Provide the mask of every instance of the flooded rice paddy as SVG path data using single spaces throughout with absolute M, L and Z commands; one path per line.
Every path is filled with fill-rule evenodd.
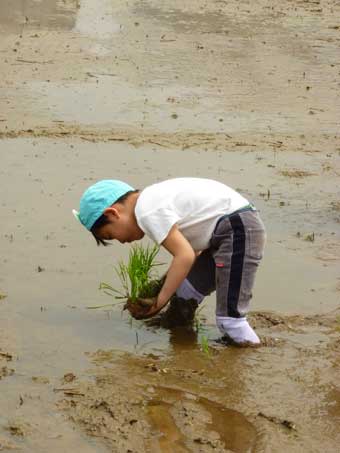
M 245 2 L 163 1 L 123 2 L 75 0 L 0 2 L 0 138 L 1 154 L 0 177 L 0 451 L 49 452 L 67 451 L 98 452 L 268 452 L 338 452 L 340 407 L 339 374 L 340 221 L 339 62 L 339 6 L 332 2 Z M 116 283 L 113 267 L 128 256 L 128 248 L 118 244 L 98 249 L 89 234 L 77 225 L 71 213 L 84 189 L 97 179 L 118 177 L 139 188 L 175 176 L 197 176 L 218 179 L 240 191 L 259 208 L 268 231 L 268 244 L 255 289 L 250 320 L 262 340 L 262 346 L 254 349 L 220 345 L 214 321 L 215 296 L 208 297 L 200 314 L 204 335 L 208 340 L 208 352 L 202 345 L 202 332 L 184 328 L 164 329 L 154 323 L 132 322 L 120 306 L 89 309 L 112 301 L 97 289 L 101 281 Z M 167 263 L 170 257 L 162 252 L 162 260 Z

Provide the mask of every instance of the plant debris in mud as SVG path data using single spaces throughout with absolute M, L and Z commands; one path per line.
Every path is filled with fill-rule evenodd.
M 43 384 L 49 384 L 50 382 L 49 378 L 42 376 L 32 376 L 32 381 L 36 383 Z
M 70 373 L 66 373 L 63 377 L 63 382 L 68 383 L 72 382 L 76 379 L 76 375 L 71 372 Z
M 6 352 L 4 352 L 0 351 L 0 358 L 3 358 L 7 360 L 8 361 L 12 361 L 13 357 L 12 355 Z
M 16 370 L 8 368 L 7 366 L 4 366 L 0 368 L 0 380 L 4 377 L 12 376 Z
M 301 178 L 314 175 L 316 174 L 308 171 L 302 170 L 293 169 L 295 170 L 281 170 L 279 173 L 283 176 L 294 178 Z
M 30 424 L 20 418 L 16 418 L 12 420 L 11 420 L 5 428 L 9 431 L 11 435 L 22 437 L 26 436 L 31 433 L 32 429 Z
M 285 325 L 286 323 L 285 319 L 281 316 L 280 315 L 267 312 L 254 312 L 249 315 L 253 324 L 257 327 L 271 327 L 281 325 Z
M 1 437 L 0 438 L 0 451 L 16 450 L 20 450 L 20 447 L 8 441 L 8 440 Z
M 297 232 L 296 235 L 299 239 L 300 238 L 302 237 L 305 241 L 310 242 L 314 242 L 315 240 L 315 234 L 314 232 L 307 234 L 303 236 L 301 233 L 302 232 Z
M 330 204 L 332 210 L 339 211 L 340 211 L 340 201 L 332 201 Z
M 275 424 L 280 425 L 290 430 L 297 431 L 296 426 L 294 423 L 286 419 L 281 419 L 277 417 L 273 416 L 269 416 L 261 412 L 259 412 L 257 416 L 262 417 Z

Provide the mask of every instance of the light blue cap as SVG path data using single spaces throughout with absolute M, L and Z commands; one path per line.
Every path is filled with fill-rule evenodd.
M 103 214 L 104 210 L 114 204 L 117 200 L 128 192 L 135 190 L 125 182 L 117 180 L 101 180 L 89 187 L 83 194 L 80 201 L 80 212 L 73 210 L 73 213 L 86 228 L 90 230 L 98 218 Z

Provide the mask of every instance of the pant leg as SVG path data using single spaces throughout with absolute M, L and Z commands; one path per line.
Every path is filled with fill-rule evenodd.
M 188 275 L 176 291 L 176 296 L 186 300 L 195 299 L 199 305 L 207 294 L 209 294 L 215 290 L 215 263 L 213 258 L 209 249 L 202 252 L 196 259 Z
M 242 317 L 248 312 L 257 271 L 260 263 L 263 257 L 266 240 L 266 235 L 265 228 L 261 219 L 257 212 L 245 212 L 240 214 L 244 226 L 246 238 L 245 239 L 245 254 L 243 264 L 242 280 L 241 282 L 240 295 L 238 305 L 238 311 Z
M 197 307 L 203 300 L 206 295 L 207 295 L 215 289 L 215 262 L 209 250 L 206 250 L 197 257 L 187 277 L 176 290 L 176 297 L 172 297 L 168 309 L 163 318 L 165 321 L 165 327 L 174 327 L 180 325 L 189 325 L 193 323 L 194 318 Z
M 244 317 L 249 309 L 249 304 L 252 297 L 252 291 L 254 284 L 256 272 L 260 261 L 262 258 L 265 241 L 265 229 L 257 211 L 246 211 L 238 214 L 231 215 L 220 222 L 213 235 L 211 242 L 216 268 L 216 316 L 237 318 Z

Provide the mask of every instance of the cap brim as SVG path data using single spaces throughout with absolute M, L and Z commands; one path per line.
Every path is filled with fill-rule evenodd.
M 77 210 L 73 209 L 72 208 L 72 213 L 75 218 L 81 223 L 80 218 L 80 214 Z

